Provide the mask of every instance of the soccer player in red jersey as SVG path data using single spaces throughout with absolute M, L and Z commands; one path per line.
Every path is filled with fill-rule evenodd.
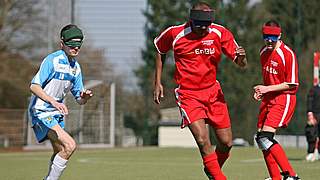
M 199 148 L 204 164 L 204 169 L 209 179 L 221 180 L 225 180 L 226 176 L 222 173 L 221 168 L 228 157 L 232 144 L 232 136 L 230 120 L 226 103 L 219 83 L 216 79 L 216 72 L 223 53 L 239 66 L 244 67 L 247 63 L 245 50 L 237 44 L 231 32 L 224 27 L 213 23 L 213 11 L 209 4 L 200 2 L 194 5 L 190 11 L 190 20 L 182 25 L 172 26 L 163 31 L 154 41 L 155 46 L 158 52 L 156 56 L 156 67 L 154 87 L 154 99 L 155 103 L 160 104 L 160 100 L 163 96 L 163 87 L 161 83 L 161 78 L 163 63 L 162 59 L 164 59 L 167 52 L 172 49 L 174 54 L 175 64 L 176 69 L 174 77 L 178 87 L 175 91 L 177 105 L 179 106 L 182 117 L 182 128 L 188 126 Z M 205 124 L 209 124 L 215 131 L 218 142 L 215 150 L 213 150 L 209 137 L 208 129 Z
M 262 28 L 263 38 L 265 42 L 265 46 L 260 50 L 260 57 L 262 68 L 263 84 L 254 87 L 254 100 L 262 100 L 257 125 L 258 131 L 255 139 L 263 153 L 268 170 L 272 180 L 281 180 L 283 174 L 283 179 L 288 180 L 294 180 L 299 179 L 289 162 L 285 153 L 280 144 L 274 139 L 274 135 L 277 129 L 287 127 L 294 112 L 296 104 L 296 94 L 298 87 L 298 65 L 295 53 L 286 45 L 280 40 L 281 34 L 281 28 L 278 22 L 272 20 L 265 23 Z M 279 166 L 282 171 L 280 174 Z

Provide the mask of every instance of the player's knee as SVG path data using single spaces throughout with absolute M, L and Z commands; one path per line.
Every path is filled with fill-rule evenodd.
M 231 150 L 230 149 L 232 148 L 233 144 L 231 140 L 229 141 L 228 141 L 222 144 L 224 148 Z
M 65 153 L 69 156 L 75 151 L 77 146 L 74 140 L 72 140 L 68 141 L 68 142 L 64 144 L 64 149 Z
M 201 147 L 206 147 L 204 146 L 210 145 L 210 141 L 208 136 L 204 135 L 200 135 L 196 137 L 197 144 Z
M 195 136 L 196 141 L 200 151 L 202 155 L 209 155 L 212 151 L 212 149 L 210 141 L 208 136 L 204 135 L 200 136 Z
M 261 150 L 263 150 L 267 151 L 274 145 L 278 143 L 274 138 L 274 133 L 270 132 L 263 131 L 261 132 L 257 132 L 255 139 L 257 143 L 257 144 Z

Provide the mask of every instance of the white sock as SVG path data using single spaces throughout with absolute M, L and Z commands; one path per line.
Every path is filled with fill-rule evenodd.
M 57 154 L 54 159 L 52 163 L 50 169 L 49 167 L 48 177 L 47 175 L 46 180 L 58 180 L 61 175 L 63 171 L 66 167 L 66 162 L 67 164 L 68 160 L 64 159 Z

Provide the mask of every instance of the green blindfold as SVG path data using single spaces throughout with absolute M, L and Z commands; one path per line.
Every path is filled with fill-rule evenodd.
M 70 41 L 66 41 L 63 43 L 69 47 L 79 47 L 80 48 L 83 42 L 82 40 L 78 41 L 74 40 L 68 40 Z
M 65 42 L 67 42 L 73 39 L 81 39 L 81 41 L 84 37 L 83 33 L 82 33 L 81 29 L 80 29 L 77 27 L 73 27 L 67 30 L 63 31 L 61 35 L 62 35 L 61 39 Z

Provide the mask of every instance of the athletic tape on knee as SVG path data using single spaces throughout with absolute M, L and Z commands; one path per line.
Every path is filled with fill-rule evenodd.
M 261 132 L 257 133 L 257 134 L 255 139 L 258 145 L 261 150 L 265 150 L 267 151 L 275 144 L 277 144 L 277 142 L 278 141 L 274 140 L 274 133 L 270 132 Z

